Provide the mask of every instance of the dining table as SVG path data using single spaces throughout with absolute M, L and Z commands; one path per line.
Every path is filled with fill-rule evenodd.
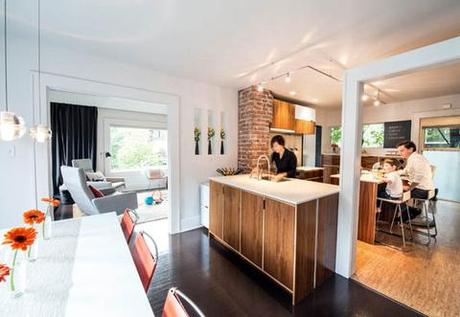
M 0 316 L 52 317 L 115 316 L 154 316 L 153 312 L 137 271 L 121 228 L 119 220 L 116 214 L 112 212 L 92 216 L 56 221 L 52 221 L 52 238 L 48 240 L 40 240 L 37 261 L 27 263 L 25 292 L 19 297 L 13 297 L 8 288 L 8 283 L 0 283 Z M 0 240 L 3 235 L 8 229 L 0 230 Z M 3 246 L 0 252 L 7 252 L 6 246 Z

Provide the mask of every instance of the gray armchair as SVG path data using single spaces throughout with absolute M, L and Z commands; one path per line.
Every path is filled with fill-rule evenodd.
M 105 177 L 102 173 L 98 172 L 102 176 L 102 180 L 98 181 L 93 181 L 89 175 L 96 174 L 93 169 L 92 165 L 92 161 L 89 159 L 73 159 L 72 162 L 72 166 L 76 168 L 82 168 L 86 176 L 89 180 L 87 183 L 91 185 L 100 190 L 106 194 L 115 192 L 115 190 L 121 188 L 125 186 L 125 179 L 122 177 Z
M 96 198 L 88 187 L 86 180 L 86 176 L 82 168 L 78 168 L 63 166 L 61 166 L 61 171 L 64 183 L 67 189 L 71 193 L 73 199 L 83 213 L 87 215 L 91 215 L 115 211 L 118 215 L 122 214 L 125 209 L 138 209 L 137 196 L 135 192 L 118 193 L 98 198 Z

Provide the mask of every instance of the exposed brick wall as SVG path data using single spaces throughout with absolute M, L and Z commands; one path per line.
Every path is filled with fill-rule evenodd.
M 238 165 L 244 172 L 248 172 L 256 166 L 257 160 L 260 155 L 266 154 L 269 147 L 270 138 L 269 131 L 270 124 L 272 120 L 273 104 L 273 97 L 270 91 L 266 90 L 259 93 L 254 85 L 243 90 L 239 91 L 238 116 Z

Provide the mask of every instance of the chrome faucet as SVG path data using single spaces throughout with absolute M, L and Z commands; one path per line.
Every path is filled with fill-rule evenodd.
M 260 180 L 262 176 L 262 172 L 260 168 L 259 169 L 261 159 L 265 159 L 267 162 L 268 175 L 270 179 L 270 161 L 267 155 L 260 155 L 258 158 L 257 163 L 257 167 L 256 167 L 258 175 L 257 174 L 257 179 Z M 252 176 L 252 172 L 251 175 L 249 176 Z

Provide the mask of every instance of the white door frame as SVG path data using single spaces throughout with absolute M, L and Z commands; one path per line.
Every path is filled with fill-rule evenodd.
M 49 89 L 82 94 L 106 97 L 115 97 L 141 101 L 163 106 L 167 106 L 168 112 L 167 116 L 168 144 L 168 173 L 170 202 L 168 214 L 169 232 L 172 234 L 180 231 L 180 154 L 179 150 L 180 134 L 180 122 L 179 115 L 180 97 L 173 94 L 158 92 L 146 89 L 131 87 L 110 83 L 52 73 L 42 72 L 40 84 L 36 72 L 32 71 L 34 105 L 42 105 L 34 107 L 35 115 L 39 122 L 50 124 L 50 105 L 48 95 Z M 37 164 L 36 169 L 38 197 L 49 196 L 52 191 L 51 164 L 52 164 L 51 147 L 50 143 L 37 144 L 36 158 Z M 147 105 L 143 105 L 133 109 L 120 109 L 120 106 L 113 109 L 156 113 Z M 38 89 L 41 89 L 41 102 L 39 103 Z
M 340 173 L 341 175 L 339 204 L 336 262 L 336 272 L 345 277 L 350 278 L 355 272 L 356 247 L 358 218 L 359 187 L 360 181 L 362 106 L 361 98 L 364 83 L 396 76 L 423 69 L 460 61 L 460 36 L 451 39 L 380 60 L 372 63 L 351 69 L 345 72 L 343 89 L 342 132 L 343 145 L 341 151 Z

